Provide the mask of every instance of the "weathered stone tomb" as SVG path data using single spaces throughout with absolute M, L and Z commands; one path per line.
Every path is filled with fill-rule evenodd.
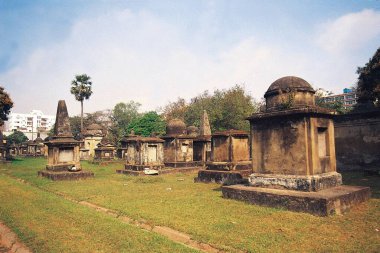
M 161 172 L 165 168 L 164 161 L 164 155 L 163 146 L 164 140 L 157 137 L 149 137 L 137 136 L 133 132 L 121 141 L 124 147 L 125 170 L 119 170 L 116 172 L 121 173 L 135 175 L 144 175 L 144 169 L 147 168 L 157 170 Z
M 50 141 L 46 142 L 48 149 L 48 159 L 46 169 L 38 172 L 38 175 L 46 177 L 55 180 L 69 180 L 86 178 L 93 176 L 93 173 L 88 171 L 82 171 L 79 156 L 79 141 L 74 140 L 72 133 L 65 101 L 61 99 L 58 103 L 55 126 L 54 131 L 54 135 Z
M 251 129 L 252 173 L 249 178 L 249 186 L 238 185 L 222 187 L 224 197 L 244 200 L 254 204 L 283 207 L 296 211 L 308 212 L 319 215 L 326 215 L 344 212 L 354 205 L 369 198 L 370 192 L 368 187 L 341 186 L 342 180 L 341 175 L 336 172 L 336 165 L 334 135 L 333 111 L 315 106 L 314 89 L 304 80 L 297 77 L 290 76 L 278 79 L 269 88 L 264 96 L 266 100 L 266 112 L 254 114 L 249 118 Z
M 164 141 L 164 162 L 166 167 L 178 168 L 189 167 L 194 167 L 199 166 L 203 163 L 193 160 L 193 140 L 197 137 L 198 133 L 196 128 L 192 127 L 187 128 L 185 123 L 179 119 L 173 119 L 168 122 L 166 129 L 166 135 L 161 137 Z
M 207 160 L 208 162 L 211 158 L 211 129 L 207 113 L 205 109 L 201 118 L 200 126 L 199 130 L 193 131 L 197 134 L 195 139 L 193 139 L 193 161 L 197 162 L 201 162 L 201 167 L 205 167 Z M 189 130 L 190 126 L 188 129 Z
M 103 138 L 100 143 L 97 144 L 97 148 L 95 148 L 95 155 L 94 159 L 97 160 L 108 161 L 113 160 L 115 156 L 115 152 L 116 148 L 115 146 L 107 137 L 103 137 Z
M 249 152 L 249 134 L 244 131 L 231 129 L 231 130 L 215 132 L 212 136 L 211 145 L 211 161 L 206 161 L 206 169 L 198 171 L 198 177 L 194 179 L 197 182 L 214 182 L 226 184 L 236 183 L 242 181 L 244 176 L 251 174 L 251 164 Z
M 39 134 L 38 132 L 37 137 L 35 140 L 29 140 L 27 143 L 27 156 L 32 156 L 34 157 L 39 156 L 43 156 L 44 152 L 44 145 L 43 140 L 40 136 L 40 132 Z
M 82 160 L 87 160 L 95 157 L 95 150 L 98 146 L 98 145 L 102 140 L 105 136 L 103 127 L 98 124 L 94 123 L 89 125 L 88 125 L 83 134 L 82 142 L 80 150 L 80 155 Z

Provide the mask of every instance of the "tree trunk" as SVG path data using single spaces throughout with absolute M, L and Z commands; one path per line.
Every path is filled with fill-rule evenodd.
M 81 128 L 80 129 L 82 134 L 83 132 L 83 100 L 79 101 L 81 102 Z

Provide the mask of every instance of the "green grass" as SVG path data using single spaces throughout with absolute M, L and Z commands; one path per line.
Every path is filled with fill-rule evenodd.
M 187 252 L 196 252 L 188 248 L 172 242 L 156 234 L 147 232 L 127 224 L 123 224 L 116 219 L 82 206 L 74 204 L 48 192 L 41 191 L 40 189 L 21 183 L 0 173 L 0 218 L 18 234 L 23 242 L 27 245 L 35 252 L 153 252 L 168 252 L 172 251 Z
M 352 209 L 349 213 L 342 216 L 318 217 L 307 214 L 290 212 L 285 210 L 255 206 L 232 200 L 222 198 L 219 184 L 209 184 L 193 183 L 194 174 L 188 175 L 179 174 L 148 177 L 135 177 L 116 174 L 114 170 L 122 168 L 122 164 L 111 164 L 106 166 L 82 163 L 85 169 L 91 169 L 95 174 L 95 178 L 83 181 L 69 182 L 53 182 L 36 176 L 38 170 L 44 167 L 45 159 L 26 159 L 21 161 L 15 161 L 0 172 L 21 178 L 35 185 L 51 191 L 63 193 L 78 200 L 85 200 L 120 212 L 135 219 L 143 219 L 154 225 L 165 225 L 192 235 L 197 240 L 211 244 L 228 251 L 240 250 L 254 252 L 376 252 L 380 247 L 380 233 L 375 231 L 380 228 L 379 177 L 366 177 L 356 173 L 347 174 L 347 183 L 358 185 L 369 185 L 373 188 L 375 198 Z

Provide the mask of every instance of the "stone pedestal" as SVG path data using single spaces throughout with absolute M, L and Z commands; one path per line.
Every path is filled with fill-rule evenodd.
M 336 214 L 341 214 L 347 212 L 352 207 L 370 198 L 370 191 L 369 187 L 348 186 L 338 186 L 316 192 L 306 192 L 290 190 L 283 190 L 267 188 L 253 187 L 241 185 L 235 185 L 231 186 L 223 186 L 222 189 L 223 197 L 232 199 L 241 200 L 251 204 L 261 205 L 270 207 L 285 208 L 292 211 L 309 213 L 320 216 L 326 216 Z

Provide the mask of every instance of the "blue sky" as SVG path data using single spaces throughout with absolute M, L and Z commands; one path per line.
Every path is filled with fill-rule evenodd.
M 364 65 L 380 45 L 380 1 L 285 1 L 245 1 L 239 0 L 219 1 L 105 1 L 32 1 L 0 0 L 0 83 L 11 95 L 15 103 L 14 112 L 27 112 L 34 108 L 54 115 L 58 99 L 66 99 L 70 114 L 78 114 L 81 108 L 69 92 L 70 83 L 76 74 L 86 73 L 92 77 L 94 94 L 85 104 L 85 112 L 111 108 L 117 103 L 133 100 L 143 103 L 142 111 L 155 109 L 181 97 L 188 99 L 206 90 L 229 88 L 235 84 L 243 84 L 253 97 L 260 99 L 270 84 L 281 76 L 294 75 L 302 77 L 316 87 L 320 87 L 339 93 L 345 87 L 353 85 L 356 81 L 356 67 Z

